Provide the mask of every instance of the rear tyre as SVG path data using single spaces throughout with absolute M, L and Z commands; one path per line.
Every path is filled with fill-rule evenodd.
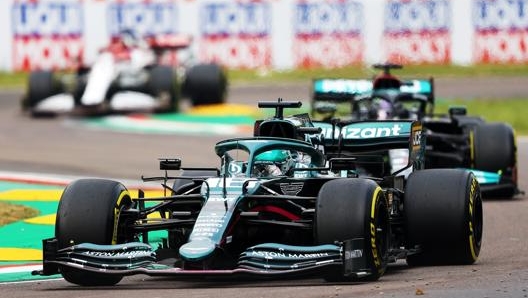
M 225 102 L 225 99 L 227 87 L 227 78 L 225 73 L 218 64 L 200 64 L 192 67 L 186 72 L 183 90 L 184 95 L 189 97 L 193 106 L 216 104 L 220 104 Z
M 148 87 L 149 91 L 159 102 L 159 107 L 155 112 L 178 112 L 177 87 L 177 81 L 175 73 L 171 67 L 159 65 L 153 67 L 150 71 L 150 78 L 148 83 Z
M 515 177 L 516 155 L 515 137 L 512 127 L 504 123 L 487 123 L 475 127 L 474 134 L 474 139 L 472 148 L 474 156 L 474 168 L 478 170 L 493 172 L 495 173 L 500 172 L 504 175 L 513 176 L 514 187 L 503 189 L 490 195 L 492 196 L 507 197 L 511 197 L 515 195 L 517 182 Z
M 367 261 L 367 268 L 371 274 L 367 279 L 376 281 L 385 272 L 387 264 L 390 231 L 388 211 L 384 194 L 380 187 L 372 180 L 353 178 L 355 179 L 340 179 L 332 180 L 324 184 L 319 192 L 316 204 L 314 230 L 316 242 L 320 244 L 325 244 L 357 238 L 363 238 L 364 253 Z M 343 272 L 329 272 L 324 278 L 329 281 L 343 281 L 355 279 L 353 277 L 345 277 Z
M 472 116 L 455 116 L 456 120 L 459 126 L 460 126 L 464 128 L 470 129 L 477 126 L 481 125 L 485 123 L 485 121 L 483 118 L 476 116 L 478 117 Z
M 67 186 L 62 195 L 58 207 L 55 230 L 59 249 L 82 243 L 107 244 L 115 244 L 127 242 L 118 233 L 120 207 L 130 205 L 131 199 L 129 192 L 120 182 L 98 179 L 81 179 L 73 182 Z M 68 282 L 84 286 L 105 286 L 117 284 L 123 277 L 119 276 L 107 275 L 84 271 L 68 267 L 60 267 L 61 274 Z
M 405 190 L 404 208 L 405 216 L 405 224 L 407 235 L 407 249 L 420 248 L 419 253 L 407 255 L 407 263 L 412 266 L 435 265 L 451 265 L 472 264 L 477 260 L 481 246 L 483 227 L 483 217 L 482 202 L 479 185 L 474 175 L 468 171 L 456 169 L 428 169 L 414 172 L 409 176 Z

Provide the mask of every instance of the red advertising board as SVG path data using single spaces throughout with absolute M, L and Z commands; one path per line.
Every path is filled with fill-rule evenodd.
M 200 33 L 201 41 L 199 47 L 199 57 L 201 61 L 215 62 L 230 68 L 244 68 L 271 67 L 271 9 L 269 1 L 260 1 L 244 1 L 210 2 L 198 3 L 200 12 Z
M 14 70 L 49 69 L 60 69 L 75 68 L 82 59 L 83 55 L 83 45 L 82 41 L 83 29 L 83 16 L 80 1 L 36 1 L 15 1 L 12 7 L 13 41 L 12 54 Z
M 363 5 L 359 2 L 348 0 L 335 0 L 331 1 L 298 1 L 295 6 L 294 21 L 293 25 L 295 33 L 293 44 L 294 63 L 295 67 L 339 67 L 361 63 L 363 59 L 364 44 L 363 39 L 362 32 L 364 25 L 364 12 Z
M 481 63 L 522 63 L 528 61 L 528 3 L 525 1 L 495 0 L 475 0 L 473 3 L 473 20 L 475 36 L 474 49 L 474 62 Z
M 450 63 L 451 59 L 451 54 L 450 50 L 451 46 L 450 31 L 451 20 L 450 7 L 451 3 L 447 0 L 389 0 L 385 6 L 383 36 L 383 49 L 386 54 L 387 60 L 397 63 L 407 64 L 410 63 Z

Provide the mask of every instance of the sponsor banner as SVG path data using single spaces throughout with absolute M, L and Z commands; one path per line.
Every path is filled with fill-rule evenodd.
M 386 35 L 384 39 L 384 47 L 386 51 L 387 61 L 404 64 L 433 63 L 449 63 L 451 57 L 450 46 L 451 48 L 451 43 L 449 35 L 442 32 L 437 33 L 429 32 L 426 33 L 422 32 L 420 33 L 409 33 L 393 35 L 391 34 Z
M 201 61 L 216 62 L 230 68 L 254 68 L 271 66 L 271 7 L 269 1 L 221 1 L 199 2 L 200 35 L 199 56 Z
M 389 61 L 406 64 L 407 63 L 449 63 L 451 59 L 451 41 L 450 37 L 451 15 L 450 1 L 446 0 L 390 0 L 386 2 L 384 11 L 385 19 L 383 31 L 383 48 Z
M 519 63 L 528 61 L 528 0 L 475 0 L 473 3 L 473 22 L 475 37 L 475 53 L 474 62 L 481 63 Z
M 170 34 L 177 32 L 178 19 L 177 8 L 175 1 L 165 0 L 152 1 L 136 0 L 122 1 L 116 0 L 108 4 L 108 30 L 111 36 L 117 36 L 119 32 L 125 29 L 133 29 L 138 35 L 143 36 Z
M 405 64 L 426 63 L 440 64 L 449 63 L 461 64 L 482 63 L 525 63 L 528 59 L 528 0 L 216 0 L 0 0 L 0 38 L 6 45 L 0 49 L 0 71 L 23 71 L 39 69 L 75 69 L 79 63 L 90 65 L 104 46 L 123 29 L 133 29 L 141 36 L 172 36 L 182 33 L 189 34 L 193 40 L 188 51 L 168 52 L 161 63 L 176 65 L 181 61 L 217 62 L 228 68 L 267 68 L 282 69 L 320 67 L 330 68 L 367 63 L 392 62 Z
M 133 30 L 138 37 L 159 36 L 157 37 L 176 35 L 178 32 L 179 11 L 176 2 L 172 0 L 153 0 L 149 1 L 141 0 L 131 0 L 127 1 L 115 0 L 107 5 L 107 13 L 108 35 L 113 38 L 118 37 L 123 30 Z M 162 64 L 171 65 L 177 65 L 179 60 L 176 50 L 171 51 L 166 51 L 160 59 Z
M 350 0 L 310 1 L 298 0 L 294 8 L 294 33 L 293 50 L 295 54 L 294 63 L 295 67 L 313 67 L 317 66 L 332 67 L 338 67 L 361 63 L 363 59 L 364 44 L 362 33 L 364 25 L 364 9 L 362 3 Z
M 63 69 L 74 68 L 82 61 L 83 53 L 83 13 L 81 1 L 77 0 L 52 0 L 46 1 L 28 0 L 26 1 L 15 1 L 11 7 L 12 27 L 12 36 L 13 40 L 12 49 L 13 67 L 16 71 L 36 69 Z

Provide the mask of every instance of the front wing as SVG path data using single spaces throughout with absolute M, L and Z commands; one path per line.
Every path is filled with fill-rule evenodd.
M 127 276 L 141 274 L 152 276 L 175 276 L 187 279 L 210 277 L 211 278 L 231 278 L 236 277 L 252 279 L 264 278 L 273 279 L 281 277 L 296 278 L 311 276 L 323 276 L 328 272 L 342 272 L 343 276 L 354 278 L 360 278 L 368 276 L 372 273 L 367 269 L 362 238 L 348 240 L 340 243 L 312 246 L 297 246 L 268 243 L 257 245 L 249 248 L 241 254 L 236 268 L 192 270 L 164 265 L 156 262 L 155 253 L 148 244 L 138 243 L 131 243 L 116 245 L 106 245 L 82 244 L 58 250 L 56 238 L 43 240 L 43 269 L 31 273 L 35 275 L 51 275 L 60 273 L 60 267 L 74 268 L 83 271 L 110 275 Z
M 515 182 L 513 178 L 499 173 L 490 172 L 482 171 L 475 169 L 467 169 L 474 174 L 478 181 L 480 186 L 481 192 L 484 197 L 488 197 L 497 196 L 494 194 L 498 194 L 506 192 L 510 192 L 514 195 L 521 193 L 516 182 Z

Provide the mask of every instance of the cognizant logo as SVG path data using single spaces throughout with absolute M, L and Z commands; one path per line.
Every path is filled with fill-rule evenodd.
M 393 124 L 392 126 L 382 127 L 362 127 L 346 126 L 341 129 L 341 133 L 344 139 L 361 139 L 374 138 L 399 136 L 401 136 L 402 124 Z M 322 133 L 325 138 L 332 138 L 332 128 L 324 127 Z M 340 133 L 336 130 L 334 138 L 338 138 Z

